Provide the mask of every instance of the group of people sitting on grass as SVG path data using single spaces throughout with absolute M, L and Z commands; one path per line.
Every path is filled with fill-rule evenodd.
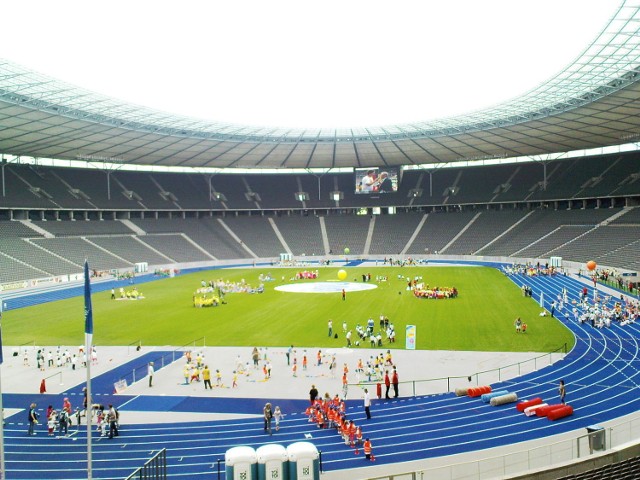
M 135 287 L 134 288 L 125 290 L 122 286 L 119 290 L 120 299 L 123 300 L 134 300 L 143 299 L 144 297 L 142 293 Z
M 201 286 L 195 293 L 215 293 L 222 298 L 225 294 L 232 293 L 262 293 L 264 290 L 264 284 L 260 283 L 258 288 L 251 286 L 244 278 L 237 282 L 221 279 L 208 281 L 201 281 Z
M 458 297 L 458 290 L 454 287 L 439 287 L 437 286 L 431 287 L 428 285 L 418 284 L 413 290 L 414 296 L 418 298 L 429 298 L 433 299 L 454 298 Z
M 259 294 L 264 293 L 265 289 L 262 279 L 258 287 L 254 287 L 249 284 L 243 278 L 238 282 L 227 281 L 219 279 L 219 280 L 207 282 L 203 280 L 201 283 L 201 287 L 196 290 L 193 295 L 193 305 L 198 308 L 222 305 L 226 304 L 225 296 L 229 293 L 238 293 Z
M 213 294 L 201 293 L 196 293 L 193 297 L 193 306 L 197 308 L 210 307 L 218 307 L 221 303 L 221 298 Z
M 291 278 L 291 281 L 307 279 L 317 279 L 319 276 L 319 271 L 317 270 L 311 271 L 306 270 L 298 272 Z

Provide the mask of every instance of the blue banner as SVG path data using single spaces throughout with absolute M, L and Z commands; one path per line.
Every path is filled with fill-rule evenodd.
M 416 334 L 417 334 L 415 325 L 407 325 L 406 328 L 406 343 L 405 348 L 408 349 L 415 350 L 416 348 Z
M 89 335 L 93 335 L 93 322 L 92 313 L 91 292 L 89 270 L 88 261 L 85 260 L 84 269 L 84 290 L 85 312 L 85 334 Z M 90 357 L 90 352 L 87 352 L 87 357 Z

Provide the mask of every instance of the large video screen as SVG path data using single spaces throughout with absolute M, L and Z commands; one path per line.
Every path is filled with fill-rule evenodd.
M 389 193 L 396 192 L 398 187 L 398 168 L 386 168 L 373 167 L 369 168 L 355 168 L 355 194 L 368 194 Z

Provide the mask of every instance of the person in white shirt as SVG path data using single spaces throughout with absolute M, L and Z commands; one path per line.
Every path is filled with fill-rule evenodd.
M 364 389 L 364 408 L 366 415 L 367 420 L 372 419 L 370 411 L 371 401 L 368 389 Z
M 369 170 L 365 176 L 361 180 L 360 184 L 361 192 L 372 192 L 374 189 L 374 185 L 376 182 L 374 175 L 375 174 L 374 170 Z
M 152 387 L 154 371 L 154 364 L 153 362 L 149 362 L 148 367 L 148 373 L 149 383 L 149 387 Z

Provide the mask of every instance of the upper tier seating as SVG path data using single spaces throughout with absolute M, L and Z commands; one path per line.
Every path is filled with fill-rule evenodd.
M 68 168 L 36 167 L 26 165 L 8 164 L 5 169 L 6 195 L 0 198 L 0 208 L 13 208 L 99 210 L 251 210 L 405 206 L 454 206 L 475 203 L 513 203 L 633 196 L 640 192 L 640 152 L 550 161 L 543 163 L 521 163 L 464 168 L 441 168 L 401 171 L 398 192 L 385 194 L 357 194 L 354 172 L 317 174 L 313 173 L 244 174 L 158 173 L 117 170 L 92 170 Z M 302 202 L 294 196 L 299 191 L 307 192 L 309 199 Z M 336 202 L 330 197 L 333 191 L 341 191 L 344 198 Z M 409 195 L 413 188 L 422 192 L 419 196 Z M 543 181 L 546 164 L 546 189 Z

